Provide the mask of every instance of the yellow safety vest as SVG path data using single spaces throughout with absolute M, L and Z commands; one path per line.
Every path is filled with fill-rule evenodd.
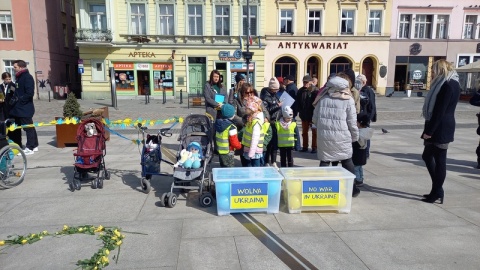
M 258 119 L 254 119 L 251 123 L 248 123 L 245 127 L 243 134 L 242 141 L 242 145 L 243 145 L 250 148 L 251 146 L 252 137 L 253 131 L 253 127 L 257 124 L 261 125 L 260 124 Z M 259 141 L 257 147 L 263 149 L 264 134 L 265 134 L 264 130 L 264 126 L 260 126 L 260 136 Z
M 295 144 L 295 139 L 294 134 L 295 136 L 295 131 L 296 123 L 292 122 L 289 126 L 288 130 L 285 130 L 281 125 L 279 121 L 276 121 L 275 124 L 277 131 L 278 143 L 278 147 L 293 147 Z
M 230 152 L 229 145 L 229 131 L 232 126 L 234 126 L 235 125 L 231 124 L 222 132 L 216 132 L 216 139 L 217 149 L 219 154 L 227 154 Z

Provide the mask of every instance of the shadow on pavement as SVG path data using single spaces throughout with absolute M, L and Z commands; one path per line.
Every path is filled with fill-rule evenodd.
M 390 189 L 377 187 L 366 184 L 364 186 L 359 189 L 363 190 L 365 189 L 373 193 L 385 195 L 395 197 L 407 199 L 412 200 L 418 200 L 423 197 L 422 196 L 422 195 L 405 192 L 397 190 Z

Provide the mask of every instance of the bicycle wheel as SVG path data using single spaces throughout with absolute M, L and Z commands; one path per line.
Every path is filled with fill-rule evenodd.
M 27 160 L 25 155 L 23 151 L 19 146 L 15 145 L 10 145 L 3 147 L 0 151 L 0 186 L 5 188 L 9 188 L 14 187 L 22 183 L 24 179 L 27 167 Z

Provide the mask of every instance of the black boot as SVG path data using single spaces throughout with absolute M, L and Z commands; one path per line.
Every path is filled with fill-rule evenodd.
M 477 158 L 477 167 L 475 168 L 480 169 L 480 158 Z

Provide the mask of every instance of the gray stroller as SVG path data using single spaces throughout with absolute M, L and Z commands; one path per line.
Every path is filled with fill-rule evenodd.
M 177 154 L 177 160 L 181 159 L 180 153 L 190 145 L 197 145 L 200 147 L 199 151 L 200 155 L 199 168 L 189 168 L 180 166 L 174 167 L 173 180 L 170 192 L 163 193 L 160 198 L 160 204 L 172 208 L 177 204 L 177 197 L 176 190 L 183 192 L 193 190 L 199 190 L 200 196 L 200 205 L 207 208 L 213 204 L 213 194 L 212 190 L 213 182 L 210 178 L 210 170 L 206 171 L 213 156 L 214 148 L 214 135 L 215 133 L 212 121 L 207 115 L 193 114 L 186 117 L 183 122 L 178 140 L 180 142 Z

